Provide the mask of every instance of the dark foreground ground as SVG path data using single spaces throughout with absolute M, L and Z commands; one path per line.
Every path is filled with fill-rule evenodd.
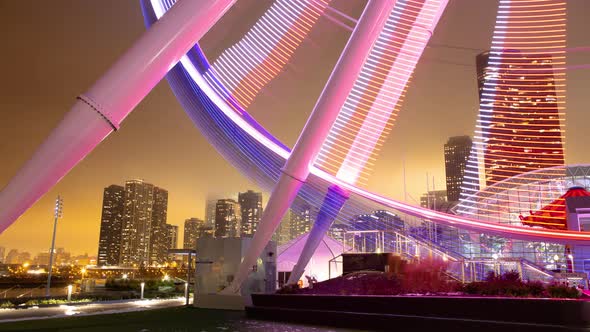
M 117 314 L 84 316 L 4 323 L 0 323 L 0 331 L 105 331 L 109 332 L 122 331 L 140 331 L 144 332 L 169 331 L 179 332 L 190 331 L 202 332 L 207 331 L 243 331 L 247 332 L 270 331 L 282 332 L 301 331 L 360 331 L 354 330 L 340 329 L 283 323 L 260 321 L 247 319 L 243 311 L 233 311 L 198 309 L 191 307 L 177 307 L 173 308 L 158 309 Z

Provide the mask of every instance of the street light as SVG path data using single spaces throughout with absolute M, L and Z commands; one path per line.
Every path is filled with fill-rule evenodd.
M 58 195 L 55 202 L 54 215 L 54 225 L 52 239 L 49 264 L 48 271 L 48 276 L 46 290 L 46 297 L 50 297 L 51 277 L 52 275 L 53 257 L 55 245 L 56 230 L 58 218 L 61 218 L 63 215 L 63 199 Z
M 127 275 L 126 273 L 122 275 L 122 279 L 127 280 L 128 278 L 128 273 Z
M 497 260 L 498 262 L 499 255 L 496 253 L 495 252 L 492 256 L 492 257 L 494 261 L 494 272 L 496 275 L 497 277 L 500 273 L 500 269 Z
M 71 298 L 73 286 L 72 285 L 68 285 L 67 288 L 67 302 L 71 302 Z
M 568 254 L 568 256 L 566 256 L 570 259 L 571 263 L 571 271 L 574 272 L 575 272 L 574 262 L 574 258 L 572 254 Z
M 142 299 L 144 299 L 144 294 L 145 282 L 141 282 L 140 285 L 140 291 L 141 289 L 140 295 L 140 299 L 144 300 Z
M 555 269 L 560 271 L 561 273 L 561 269 L 558 264 L 560 256 L 556 254 L 553 256 L 553 260 L 555 265 Z
M 188 255 L 187 277 L 186 286 L 185 299 L 186 297 L 186 305 L 189 305 L 189 301 L 190 303 L 188 288 L 190 284 L 191 280 L 191 266 L 192 258 L 191 260 L 192 255 L 195 255 L 195 261 L 196 259 L 196 251 L 192 249 L 169 249 L 168 254 L 184 255 Z M 195 297 L 197 293 L 197 291 L 196 286 L 195 284 L 194 291 Z M 193 298 L 193 302 L 194 304 L 194 300 Z

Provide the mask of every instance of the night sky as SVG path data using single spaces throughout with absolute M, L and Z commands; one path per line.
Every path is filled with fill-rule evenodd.
M 147 97 L 123 123 L 120 130 L 109 137 L 58 184 L 0 236 L 0 246 L 27 250 L 33 253 L 49 250 L 53 203 L 57 194 L 64 196 L 64 216 L 58 228 L 57 245 L 73 252 L 96 255 L 103 188 L 111 184 L 123 184 L 126 179 L 140 178 L 169 190 L 168 222 L 182 226 L 184 219 L 191 217 L 203 218 L 207 195 L 235 197 L 238 191 L 257 188 L 223 160 L 194 127 L 177 102 L 164 80 Z M 4 186 L 48 135 L 72 105 L 76 96 L 86 90 L 145 29 L 137 0 L 55 0 L 49 1 L 27 0 L 12 1 L 0 0 L 0 110 L 3 120 L 0 124 L 0 187 Z M 435 177 L 436 189 L 444 189 L 443 145 L 449 136 L 473 134 L 478 105 L 474 55 L 490 47 L 497 0 L 451 0 L 415 73 L 401 114 L 385 146 L 368 185 L 369 189 L 399 199 L 403 198 L 402 165 L 405 160 L 409 195 L 417 200 L 426 189 L 426 172 Z M 295 55 L 287 70 L 261 93 L 248 111 L 288 146 L 294 143 L 348 37 L 349 31 L 321 19 L 317 27 Z M 590 162 L 590 152 L 587 148 L 588 92 L 590 68 L 568 71 L 566 159 L 569 164 Z M 237 5 L 205 37 L 201 43 L 211 62 L 226 47 L 237 41 L 269 5 L 269 1 L 239 0 Z M 587 34 L 589 30 L 590 4 L 588 0 L 568 0 L 568 48 L 590 46 Z M 357 18 L 363 2 L 337 0 L 334 6 Z M 590 51 L 577 51 L 568 54 L 569 65 L 590 64 Z

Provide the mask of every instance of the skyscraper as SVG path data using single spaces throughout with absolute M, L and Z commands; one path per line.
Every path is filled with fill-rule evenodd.
M 480 105 L 480 112 L 477 124 L 475 143 L 473 149 L 477 156 L 471 156 L 466 171 L 466 188 L 477 179 L 481 185 L 490 186 L 517 175 L 543 168 L 564 165 L 564 152 L 563 145 L 564 125 L 561 111 L 563 107 L 564 73 L 553 66 L 556 61 L 558 67 L 563 65 L 563 56 L 554 57 L 549 54 L 540 54 L 538 50 L 524 51 L 505 49 L 500 51 L 485 52 L 478 55 L 476 60 Z
M 200 219 L 196 218 L 190 218 L 185 220 L 184 226 L 183 249 L 196 249 L 197 239 L 203 235 L 203 230 L 206 226 L 204 221 Z
M 256 231 L 257 227 L 262 215 L 262 193 L 249 190 L 243 193 L 239 193 L 238 198 L 238 202 L 240 206 L 241 212 L 241 236 L 247 236 L 251 237 Z
M 449 138 L 444 147 L 445 169 L 446 179 L 447 200 L 451 202 L 459 201 L 465 170 L 472 146 L 472 139 L 468 136 L 455 136 Z
M 168 249 L 176 249 L 178 245 L 178 226 L 176 225 L 166 224 L 167 232 L 167 237 Z
M 121 247 L 120 264 L 126 266 L 148 266 L 150 262 L 149 250 L 150 250 L 151 227 L 154 198 L 154 186 L 141 180 L 128 180 L 125 185 L 125 203 L 121 241 Z
M 157 265 L 164 264 L 168 259 L 167 251 L 169 247 L 168 235 L 167 218 L 168 194 L 167 190 L 154 186 L 153 191 L 153 202 L 152 215 L 150 229 L 149 255 L 150 255 L 149 265 Z
M 217 201 L 215 219 L 215 238 L 235 237 L 239 237 L 241 232 L 241 211 L 239 203 L 232 199 L 221 199 Z
M 119 265 L 121 240 L 122 223 L 124 211 L 124 203 L 125 191 L 124 187 L 117 185 L 112 185 L 104 189 L 99 240 L 97 261 L 97 265 L 102 266 L 108 266 Z

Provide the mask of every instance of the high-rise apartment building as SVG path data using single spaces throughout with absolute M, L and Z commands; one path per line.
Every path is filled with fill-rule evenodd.
M 125 203 L 121 241 L 121 247 L 120 264 L 124 266 L 148 266 L 150 262 L 150 250 L 151 228 L 152 216 L 154 201 L 154 186 L 141 180 L 131 180 L 126 182 L 125 187 Z
M 168 224 L 166 225 L 167 231 L 167 237 L 168 249 L 176 249 L 178 246 L 178 226 L 176 225 Z
M 453 202 L 459 201 L 465 170 L 472 146 L 472 139 L 468 136 L 457 136 L 453 137 L 450 137 L 444 147 L 445 168 L 447 197 L 448 201 Z
M 476 60 L 480 103 L 480 112 L 477 125 L 474 149 L 476 156 L 471 156 L 466 172 L 466 187 L 478 180 L 481 185 L 490 186 L 507 179 L 521 174 L 543 168 L 564 165 L 564 156 L 563 141 L 564 135 L 563 110 L 564 73 L 553 66 L 556 61 L 560 67 L 563 63 L 563 56 L 555 58 L 549 54 L 541 54 L 537 51 L 523 51 L 506 49 L 501 51 L 484 52 L 478 55 Z
M 256 192 L 249 190 L 246 192 L 238 194 L 238 202 L 240 206 L 241 212 L 241 236 L 251 237 L 256 231 L 257 227 L 262 215 L 262 192 Z
M 168 261 L 168 253 L 169 245 L 167 221 L 168 191 L 164 189 L 154 186 L 153 191 L 153 203 L 151 223 L 150 227 L 149 260 L 149 265 L 162 265 Z
M 241 211 L 239 203 L 232 199 L 221 199 L 217 201 L 215 219 L 215 238 L 239 237 L 241 233 Z
M 97 261 L 97 265 L 102 266 L 110 266 L 119 265 L 120 256 L 121 236 L 124 208 L 125 188 L 117 185 L 112 185 L 104 189 L 99 240 Z
M 196 218 L 190 218 L 185 220 L 184 225 L 183 248 L 186 249 L 196 249 L 197 240 L 204 235 L 204 231 L 207 227 L 204 221 L 200 219 Z

